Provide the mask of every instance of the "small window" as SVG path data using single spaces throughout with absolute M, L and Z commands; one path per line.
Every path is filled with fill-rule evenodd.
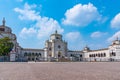
M 112 51 L 111 56 L 116 56 L 116 54 L 117 53 L 113 52 Z
M 56 39 L 59 39 L 59 37 L 56 37 Z
M 39 56 L 41 56 L 41 53 L 39 53 Z
M 27 59 L 30 61 L 30 58 Z
M 91 54 L 88 56 L 91 57 Z
M 104 57 L 106 57 L 106 53 L 104 53 Z
M 51 47 L 49 49 L 51 52 Z
M 98 56 L 99 57 L 101 57 L 99 53 Z
M 79 56 L 82 57 L 82 55 Z
M 96 53 L 96 58 L 98 56 Z
M 26 53 L 25 51 L 24 56 L 27 56 L 27 52 Z
M 34 53 L 31 54 L 34 56 Z

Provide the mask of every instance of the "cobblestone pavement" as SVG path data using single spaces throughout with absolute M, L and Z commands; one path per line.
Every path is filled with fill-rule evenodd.
M 62 62 L 64 63 L 60 62 L 56 63 L 50 62 L 52 63 L 46 62 L 40 62 L 34 63 L 36 62 L 24 63 L 15 63 L 9 62 L 11 63 L 0 63 L 0 80 L 120 80 L 120 63 L 118 62 Z

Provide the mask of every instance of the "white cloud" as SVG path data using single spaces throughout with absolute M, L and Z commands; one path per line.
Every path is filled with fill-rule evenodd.
M 20 36 L 24 38 L 26 36 L 32 36 L 38 32 L 33 28 L 30 28 L 28 29 L 24 27 L 20 33 Z
M 52 18 L 47 17 L 43 17 L 40 15 L 39 14 L 39 13 L 32 9 L 37 7 L 35 6 L 37 5 L 30 5 L 26 3 L 25 2 L 24 9 L 17 8 L 13 9 L 20 14 L 19 17 L 20 20 L 29 20 L 36 21 L 35 25 L 34 23 L 33 25 L 35 26 L 28 28 L 29 29 L 23 28 L 24 29 L 20 32 L 20 36 L 22 33 L 22 36 L 27 36 L 26 32 L 28 31 L 28 33 L 30 29 L 34 27 L 34 30 L 37 32 L 36 35 L 38 38 L 47 37 L 56 30 L 58 30 L 59 33 L 62 33 L 64 31 L 60 26 L 58 22 Z
M 48 36 L 56 30 L 58 30 L 59 33 L 61 33 L 65 30 L 62 29 L 57 21 L 51 18 L 45 17 L 44 17 L 36 23 L 36 27 L 38 27 L 39 28 L 38 33 L 38 38 L 45 37 L 43 36 Z
M 91 35 L 92 38 L 98 38 L 107 34 L 108 33 L 97 31 L 95 33 L 94 31 Z
M 120 13 L 119 13 L 112 19 L 111 23 L 111 27 L 114 28 L 120 28 Z
M 26 3 L 25 2 L 24 9 L 16 8 L 15 7 L 14 11 L 20 13 L 19 18 L 19 19 L 24 20 L 30 20 L 35 21 L 33 20 L 38 20 L 42 17 L 38 15 L 40 14 L 34 10 L 31 9 L 36 8 L 36 7 L 35 3 L 34 5 L 29 5 Z
M 67 33 L 65 37 L 66 37 L 66 40 L 73 41 L 74 41 L 78 40 L 81 36 L 79 32 L 71 32 Z
M 91 22 L 99 20 L 101 17 L 101 16 L 98 11 L 97 9 L 93 4 L 89 3 L 88 4 L 82 5 L 83 4 L 78 4 L 76 5 L 72 8 L 67 10 L 65 14 L 65 18 L 63 20 L 63 24 L 67 25 L 80 26 L 85 26 L 91 23 Z
M 116 32 L 112 37 L 108 38 L 108 40 L 106 41 L 110 42 L 114 40 L 118 37 L 120 38 L 120 31 Z

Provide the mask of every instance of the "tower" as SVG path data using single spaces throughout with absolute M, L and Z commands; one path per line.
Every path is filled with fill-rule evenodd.
M 45 50 L 48 58 L 55 58 L 56 59 L 61 58 L 66 56 L 67 52 L 67 42 L 63 41 L 62 39 L 62 35 L 60 34 L 58 34 L 57 29 L 52 35 L 51 33 L 50 40 L 47 40 L 45 44 L 46 44 Z
M 3 18 L 2 23 L 3 26 L 5 26 L 5 21 L 6 23 L 5 18 Z

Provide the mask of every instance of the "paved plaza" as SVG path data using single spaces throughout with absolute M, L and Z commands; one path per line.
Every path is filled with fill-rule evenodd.
M 36 62 L 22 63 L 16 63 L 9 62 L 11 63 L 0 63 L 0 80 L 120 80 L 120 63 L 118 62 L 57 62 L 40 62 L 34 63 Z

